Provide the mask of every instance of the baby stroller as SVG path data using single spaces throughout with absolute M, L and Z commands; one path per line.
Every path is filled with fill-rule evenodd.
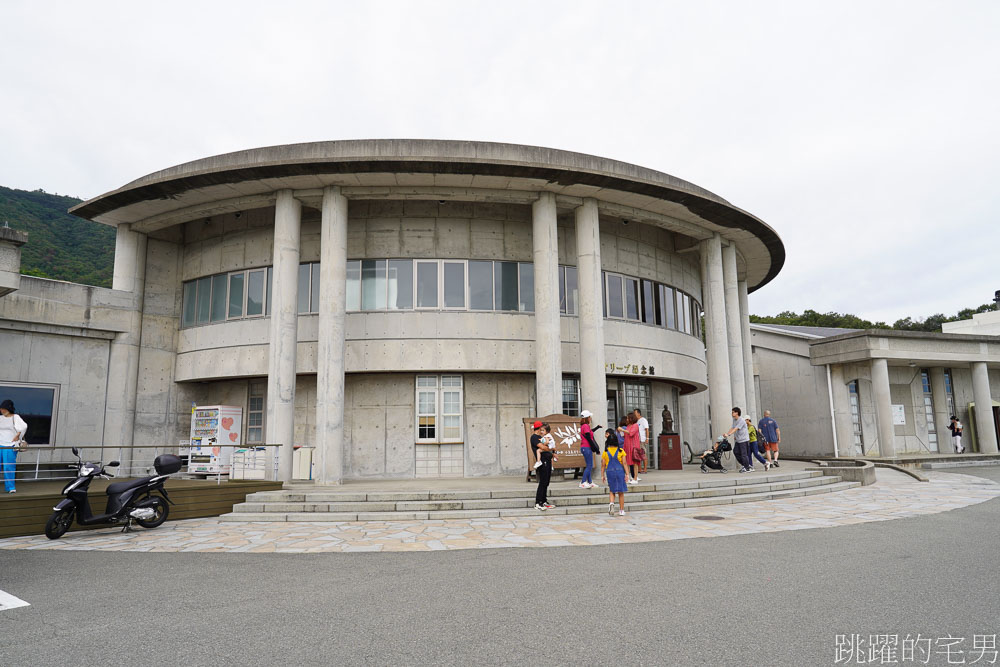
M 728 472 L 722 463 L 722 455 L 731 451 L 732 447 L 728 440 L 724 437 L 714 444 L 712 449 L 706 450 L 701 456 L 701 472 L 708 473 L 709 469 L 718 470 L 722 473 Z

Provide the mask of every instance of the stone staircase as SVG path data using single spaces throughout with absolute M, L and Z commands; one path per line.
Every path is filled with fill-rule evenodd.
M 538 516 L 544 514 L 534 508 L 534 484 L 526 484 L 516 489 L 449 491 L 350 492 L 338 489 L 306 488 L 259 492 L 248 495 L 245 502 L 234 506 L 232 513 L 221 516 L 220 520 L 229 522 L 294 521 L 324 522 L 490 518 L 518 516 Z M 626 496 L 626 508 L 630 511 L 673 509 L 790 498 L 834 492 L 860 486 L 858 482 L 845 482 L 835 476 L 825 476 L 819 471 L 740 475 L 692 475 L 691 481 L 634 485 Z M 608 494 L 601 486 L 590 489 L 553 485 L 549 491 L 549 500 L 557 506 L 543 513 L 561 515 L 601 513 L 608 511 Z

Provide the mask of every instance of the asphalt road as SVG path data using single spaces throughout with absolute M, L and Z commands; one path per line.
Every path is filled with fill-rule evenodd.
M 29 607 L 0 611 L 0 665 L 219 665 L 519 664 L 834 665 L 836 634 L 884 634 L 965 637 L 959 648 L 972 649 L 973 636 L 1000 634 L 1000 603 L 996 573 L 1000 560 L 1000 498 L 943 514 L 836 528 L 631 545 L 383 554 L 147 554 L 114 552 L 0 551 L 0 589 L 31 603 Z M 1000 481 L 1000 467 L 956 470 Z M 927 664 L 947 664 L 944 653 L 931 655 Z M 961 656 L 969 663 L 978 653 Z

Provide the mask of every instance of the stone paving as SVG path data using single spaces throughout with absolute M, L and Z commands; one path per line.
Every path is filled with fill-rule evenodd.
M 919 482 L 901 473 L 879 469 L 877 484 L 824 495 L 710 507 L 638 512 L 623 517 L 603 515 L 556 515 L 481 519 L 329 523 L 291 522 L 287 523 L 223 522 L 211 518 L 169 522 L 157 529 L 124 534 L 118 529 L 72 532 L 53 542 L 42 536 L 0 539 L 0 549 L 36 549 L 156 552 L 254 552 L 281 553 L 421 551 L 467 549 L 569 546 L 633 543 L 832 527 L 932 514 L 976 504 L 1000 496 L 1000 484 L 968 475 L 932 472 L 927 483 Z M 724 517 L 720 520 L 701 520 L 701 516 Z

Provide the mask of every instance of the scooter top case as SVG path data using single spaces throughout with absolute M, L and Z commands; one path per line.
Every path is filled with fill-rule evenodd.
M 159 475 L 167 475 L 179 472 L 182 466 L 182 461 L 178 456 L 171 454 L 163 454 L 156 457 L 154 461 L 154 468 Z

